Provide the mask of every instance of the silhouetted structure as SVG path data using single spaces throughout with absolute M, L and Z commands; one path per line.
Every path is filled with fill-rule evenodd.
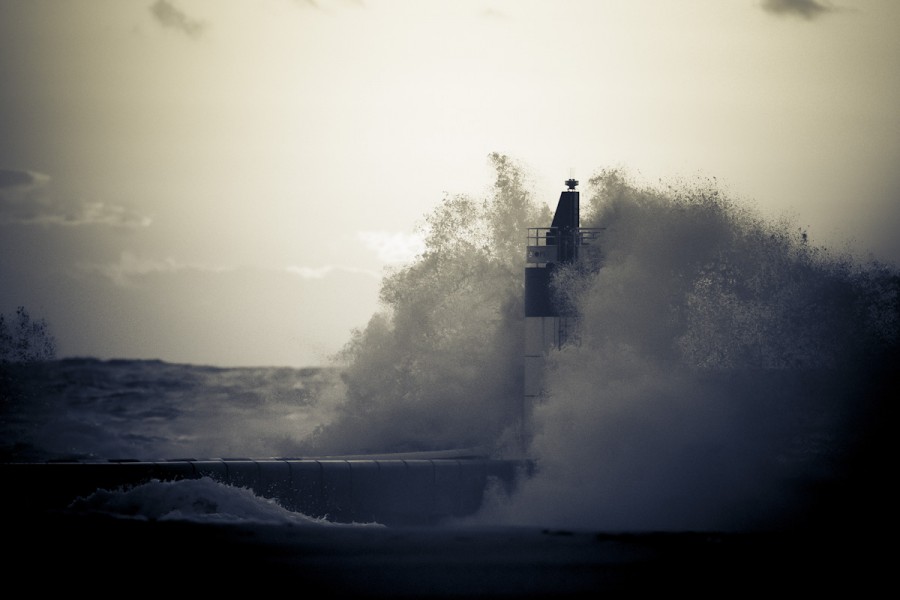
M 543 378 L 544 364 L 547 351 L 553 348 L 560 348 L 569 340 L 575 325 L 575 317 L 562 307 L 554 290 L 554 276 L 559 266 L 573 262 L 578 259 L 580 249 L 596 240 L 600 230 L 596 228 L 580 228 L 580 195 L 576 188 L 579 182 L 572 178 L 565 182 L 568 189 L 562 192 L 550 227 L 529 228 L 528 233 L 525 275 L 525 303 L 524 394 L 522 415 L 523 425 L 527 433 L 529 416 L 533 405 L 543 393 Z

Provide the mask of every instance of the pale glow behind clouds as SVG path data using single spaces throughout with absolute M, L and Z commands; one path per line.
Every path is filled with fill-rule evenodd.
M 358 237 L 369 249 L 373 251 L 378 259 L 385 264 L 392 265 L 402 264 L 411 262 L 424 251 L 425 247 L 423 235 L 416 233 L 388 232 L 384 231 L 364 231 L 358 233 Z

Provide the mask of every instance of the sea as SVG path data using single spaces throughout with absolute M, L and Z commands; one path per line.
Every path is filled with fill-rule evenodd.
M 251 491 L 207 478 L 172 482 L 154 481 L 126 489 L 101 489 L 73 500 L 66 510 L 49 512 L 21 510 L 3 515 L 6 548 L 5 573 L 10 586 L 27 584 L 31 590 L 59 593 L 74 589 L 93 590 L 109 586 L 155 593 L 277 592 L 295 588 L 312 598 L 578 598 L 683 592 L 704 596 L 769 592 L 773 587 L 791 594 L 875 593 L 891 572 L 890 555 L 880 547 L 888 532 L 872 525 L 873 513 L 860 518 L 859 527 L 848 527 L 845 517 L 794 530 L 737 531 L 651 530 L 629 531 L 510 522 L 495 516 L 503 502 L 486 507 L 485 516 L 426 527 L 387 527 L 378 523 L 341 523 L 293 512 Z M 326 368 L 221 368 L 139 360 L 101 360 L 80 358 L 17 366 L 12 377 L 17 396 L 3 407 L 3 462 L 79 461 L 229 457 L 309 457 L 302 440 L 338 413 L 332 405 L 321 406 L 336 373 Z M 846 503 L 849 510 L 865 510 L 867 501 Z M 21 492 L 5 487 L 4 496 Z
M 95 491 L 50 514 L 18 508 L 3 515 L 13 558 L 6 563 L 13 582 L 35 566 L 65 576 L 35 582 L 55 590 L 123 578 L 164 589 L 176 573 L 190 573 L 200 591 L 253 583 L 259 592 L 291 586 L 312 597 L 596 597 L 600 594 L 685 593 L 720 596 L 740 593 L 873 594 L 891 579 L 889 544 L 894 517 L 892 429 L 900 380 L 900 275 L 895 266 L 822 244 L 788 218 L 770 220 L 707 180 L 647 189 L 617 171 L 604 171 L 591 179 L 582 202 L 582 224 L 602 232 L 574 263 L 556 269 L 554 298 L 576 325 L 567 343 L 547 353 L 541 398 L 532 406 L 523 405 L 523 230 L 549 221 L 548 210 L 531 198 L 515 165 L 496 157 L 497 180 L 488 199 L 450 196 L 425 220 L 425 251 L 412 263 L 385 274 L 380 309 L 327 366 L 311 368 L 229 368 L 150 361 L 77 358 L 3 366 L 0 456 L 6 462 L 308 457 L 427 452 L 476 447 L 494 459 L 527 459 L 535 467 L 512 488 L 489 487 L 476 514 L 428 527 L 387 527 L 379 523 L 342 523 L 286 510 L 268 498 L 213 480 L 153 481 L 137 488 Z M 4 489 L 6 499 L 23 491 Z
M 323 400 L 323 389 L 332 384 L 336 374 L 328 368 L 227 368 L 171 363 L 155 360 L 101 360 L 90 358 L 69 359 L 6 366 L 8 392 L 2 419 L 3 459 L 23 461 L 121 459 L 157 460 L 179 458 L 298 456 L 303 450 L 301 442 L 331 418 L 335 407 Z

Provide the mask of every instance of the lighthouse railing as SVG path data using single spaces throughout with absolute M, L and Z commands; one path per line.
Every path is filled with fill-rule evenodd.
M 569 240 L 574 240 L 575 259 L 578 257 L 578 247 L 592 245 L 597 241 L 603 228 L 574 228 L 566 232 L 562 232 L 556 227 L 537 227 L 528 229 L 526 262 L 529 266 L 534 265 L 544 265 L 560 261 L 560 243 L 563 235 L 567 235 Z

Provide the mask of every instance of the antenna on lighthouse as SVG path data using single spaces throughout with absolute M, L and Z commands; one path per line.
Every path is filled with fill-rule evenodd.
M 565 183 L 569 191 L 574 191 L 579 184 L 579 182 L 575 179 L 574 174 L 575 169 L 572 167 L 570 167 L 569 172 L 569 179 L 565 181 Z

